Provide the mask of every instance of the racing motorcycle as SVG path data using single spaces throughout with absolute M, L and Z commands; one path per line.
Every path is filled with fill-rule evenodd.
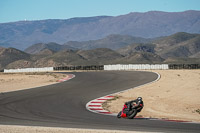
M 131 106 L 129 109 L 128 107 L 126 103 L 125 103 L 123 107 L 122 111 L 119 112 L 117 116 L 117 118 L 122 118 L 120 117 L 124 118 L 133 119 L 137 114 L 138 113 L 143 109 L 144 104 L 139 104 L 141 105 L 136 106 L 136 104 L 131 105 Z

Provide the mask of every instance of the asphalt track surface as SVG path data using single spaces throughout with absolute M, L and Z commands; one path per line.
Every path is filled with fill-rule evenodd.
M 94 113 L 88 111 L 85 106 L 87 102 L 96 98 L 127 89 L 141 85 L 152 81 L 157 78 L 157 74 L 148 72 L 128 72 L 111 71 L 107 72 L 94 72 L 72 73 L 76 75 L 76 77 L 68 81 L 57 84 L 31 89 L 13 92 L 5 93 L 0 93 L 0 124 L 38 126 L 58 127 L 81 128 L 120 130 L 139 131 L 174 132 L 200 132 L 200 124 L 182 123 L 162 121 L 155 120 L 137 119 L 130 120 L 128 119 L 117 119 L 116 117 L 103 115 Z

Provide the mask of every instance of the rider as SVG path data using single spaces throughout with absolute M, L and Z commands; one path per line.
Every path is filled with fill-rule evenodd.
M 124 103 L 127 105 L 128 110 L 131 110 L 132 107 L 137 108 L 140 106 L 141 106 L 143 107 L 144 103 L 143 105 L 142 97 L 138 97 L 137 99 Z M 134 105 L 133 107 L 133 103 L 135 103 Z M 141 107 L 141 109 L 142 109 L 142 108 Z
M 142 99 L 142 97 L 139 97 L 136 99 L 125 103 L 123 110 L 118 113 L 117 117 L 119 118 L 123 117 L 127 117 L 128 114 L 129 116 L 129 112 L 133 109 L 137 109 L 137 112 L 140 112 L 142 109 L 144 105 Z M 133 104 L 134 103 L 136 104 Z

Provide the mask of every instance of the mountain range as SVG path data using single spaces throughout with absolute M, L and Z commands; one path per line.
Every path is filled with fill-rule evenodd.
M 128 35 L 121 35 L 113 34 L 108 36 L 107 36 L 104 38 L 96 40 L 84 41 L 80 42 L 76 41 L 70 41 L 62 45 L 54 42 L 46 43 L 39 43 L 32 45 L 24 50 L 24 51 L 28 53 L 33 54 L 37 53 L 44 49 L 50 49 L 54 51 L 58 51 L 66 49 L 77 50 L 75 49 L 88 50 L 99 48 L 108 48 L 113 50 L 117 50 L 118 49 L 134 43 L 144 43 L 149 42 L 155 39 L 147 39 L 139 37 L 135 37 Z
M 101 40 L 101 39 L 112 34 L 116 35 L 116 34 L 133 36 L 136 37 L 142 37 L 140 38 L 134 38 L 138 40 L 138 41 L 142 38 L 154 38 L 162 36 L 168 36 L 175 33 L 179 32 L 196 33 L 200 33 L 200 11 L 191 11 L 177 12 L 170 12 L 152 11 L 143 13 L 135 12 L 130 13 L 125 15 L 115 16 L 102 16 L 92 17 L 74 18 L 62 20 L 58 19 L 41 20 L 33 21 L 24 21 L 5 23 L 0 23 L 0 46 L 8 48 L 11 47 L 23 50 L 32 45 L 38 43 L 46 43 L 53 42 L 61 44 L 67 43 L 68 46 L 77 47 L 84 49 L 90 49 L 91 46 L 88 42 L 92 44 L 95 43 L 94 40 L 99 40 L 99 38 L 102 42 L 106 42 L 106 40 Z M 105 48 L 111 48 L 108 43 L 102 43 L 101 45 L 108 46 Z M 98 48 L 98 44 L 92 46 L 92 48 Z M 119 47 L 117 45 L 111 49 L 118 49 Z M 125 45 L 127 44 L 120 43 L 120 47 Z M 130 40 L 130 44 L 132 38 L 126 38 Z M 143 44 L 143 41 L 139 42 Z
M 71 41 L 63 45 L 55 43 L 43 43 L 35 44 L 31 46 L 24 51 L 19 50 L 14 48 L 6 48 L 0 47 L 0 69 L 9 68 L 39 67 L 55 66 L 76 65 L 97 65 L 112 64 L 121 63 L 126 64 L 149 63 L 190 63 L 194 64 L 196 63 L 200 63 L 200 34 L 193 34 L 182 32 L 181 32 L 168 36 L 155 39 L 146 39 L 136 38 L 131 36 L 119 35 L 110 35 L 104 38 L 92 41 L 95 43 L 90 43 L 90 41 L 76 42 L 78 45 L 74 48 Z M 116 49 L 103 48 L 107 46 Z M 125 38 L 130 38 L 127 42 Z M 104 41 L 106 45 L 102 45 Z M 83 46 L 79 44 L 84 44 L 84 49 Z M 131 39 L 135 40 L 133 43 Z
M 129 45 L 125 47 L 118 50 L 119 53 L 123 55 L 129 55 L 132 53 L 140 51 L 145 52 L 155 53 L 161 57 L 165 59 L 170 58 L 177 58 L 175 57 L 182 58 L 200 58 L 200 34 L 191 34 L 183 32 L 180 32 L 169 36 L 163 37 L 161 38 L 148 43 L 135 44 Z

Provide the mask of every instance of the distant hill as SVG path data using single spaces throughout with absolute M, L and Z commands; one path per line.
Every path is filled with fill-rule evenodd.
M 117 50 L 120 54 L 125 56 L 130 55 L 133 53 L 138 52 L 144 52 L 155 53 L 155 48 L 154 44 L 148 43 L 138 43 L 140 44 L 135 43 L 137 44 L 132 44 L 125 47 L 121 48 Z
M 43 56 L 42 55 L 44 56 L 53 55 L 56 51 L 46 48 L 34 54 L 39 55 Z
M 165 59 L 170 58 L 199 58 L 200 56 L 200 34 L 191 34 L 183 32 L 181 32 L 165 37 L 163 37 L 160 39 L 155 40 L 149 43 L 135 44 L 129 45 L 123 48 L 121 48 L 117 50 L 120 54 L 125 55 L 129 55 L 136 52 L 149 52 L 153 54 L 156 54 Z
M 57 52 L 55 54 L 47 56 L 44 57 L 39 59 L 35 62 L 35 66 L 40 67 L 45 66 L 43 65 L 48 66 L 60 66 L 73 65 L 78 64 L 76 65 L 82 64 L 86 64 L 86 62 L 84 58 L 77 54 L 76 53 L 75 51 L 71 50 L 65 50 Z
M 115 50 L 120 48 L 124 47 L 133 43 L 143 43 L 148 42 L 154 39 L 148 39 L 137 37 L 130 36 L 126 35 L 118 35 L 114 34 L 116 35 L 110 35 L 104 38 L 96 40 L 86 41 L 79 42 L 77 41 L 70 41 L 62 45 L 56 43 L 50 42 L 52 43 L 40 43 L 32 45 L 24 50 L 26 53 L 35 54 L 36 54 L 45 49 L 47 49 L 55 51 L 55 52 L 63 50 L 76 50 L 80 49 L 83 50 L 87 50 L 99 48 L 107 48 Z
M 59 51 L 67 49 L 76 49 L 70 46 L 65 45 L 61 45 L 56 43 L 50 42 L 52 43 L 40 43 L 32 45 L 24 50 L 26 53 L 32 54 L 36 54 L 46 49 L 48 49 L 56 52 Z
M 84 58 L 89 62 L 92 64 L 102 64 L 100 65 L 107 64 L 111 64 L 115 62 L 115 60 L 123 58 L 124 57 L 115 51 L 107 48 L 96 48 L 98 49 L 88 50 L 81 50 L 76 53 L 78 54 Z
M 83 41 L 96 40 L 102 38 L 111 34 L 115 34 L 128 35 L 146 38 L 153 38 L 163 36 L 167 36 L 179 32 L 200 33 L 200 11 L 191 11 L 177 12 L 168 12 L 152 11 L 143 13 L 135 12 L 130 13 L 125 15 L 115 16 L 116 17 L 108 16 L 89 17 L 79 18 L 74 18 L 63 20 L 53 19 L 47 20 L 29 21 L 25 21 L 6 23 L 0 23 L 0 46 L 7 47 L 14 47 L 20 49 L 24 49 L 28 47 L 33 44 L 40 43 L 44 43 L 55 42 L 61 44 L 65 43 L 69 41 Z M 106 48 L 110 48 L 107 44 L 106 46 L 105 44 Z M 116 50 L 117 48 L 111 48 Z M 98 48 L 97 46 L 93 48 Z
M 134 52 L 128 55 L 123 58 L 118 60 L 117 62 L 127 64 L 149 64 L 160 63 L 164 61 L 164 59 L 160 57 L 160 56 L 153 53 L 147 52 L 143 52 L 139 51 L 141 52 Z
M 88 50 L 90 49 L 103 48 L 107 48 L 115 50 L 126 46 L 131 44 L 132 43 L 144 43 L 149 41 L 153 39 L 147 39 L 139 37 L 135 37 L 127 35 L 122 35 L 112 34 L 110 35 L 109 35 L 104 38 L 96 40 L 85 41 L 79 42 L 71 42 L 73 41 L 63 44 L 66 46 L 74 47 L 78 49 Z
M 154 44 L 156 45 L 155 50 L 157 54 L 164 58 L 175 57 L 185 58 L 190 57 L 199 57 L 198 54 L 200 51 L 200 34 L 192 34 L 181 32 L 164 38 L 160 40 L 155 41 Z
M 16 51 L 9 52 L 9 57 L 8 54 L 0 54 L 0 70 L 6 68 L 16 68 L 37 67 L 45 67 L 73 65 L 102 65 L 106 64 L 125 63 L 151 63 L 163 60 L 158 56 L 151 53 L 135 53 L 128 56 L 124 56 L 113 50 L 105 48 L 96 48 L 98 49 L 88 50 L 80 50 L 76 51 L 72 50 L 64 50 L 56 52 L 52 52 L 51 50 L 46 49 L 40 53 L 33 55 L 27 54 L 21 51 L 18 51 L 16 55 Z M 2 56 L 6 55 L 8 56 L 6 62 L 3 62 L 6 60 L 3 60 Z M 10 47 L 9 49 L 5 49 L 5 51 L 10 51 Z
M 30 55 L 22 51 L 18 50 L 14 48 L 0 48 L 0 69 L 4 68 L 9 64 L 15 61 L 20 60 L 27 60 L 25 59 L 29 60 L 30 59 Z

